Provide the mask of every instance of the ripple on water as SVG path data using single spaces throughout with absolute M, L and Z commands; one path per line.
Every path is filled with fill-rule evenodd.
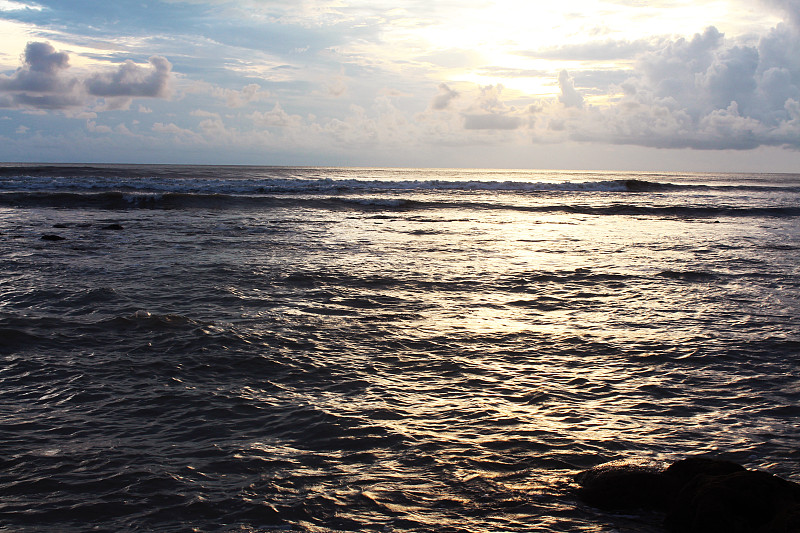
M 256 208 L 126 209 L 120 210 L 13 208 L 0 243 L 0 421 L 0 521 L 16 531 L 188 531 L 542 531 L 659 531 L 658 518 L 644 515 L 607 516 L 579 504 L 570 494 L 574 472 L 611 460 L 669 460 L 695 452 L 711 453 L 797 479 L 798 327 L 794 218 L 773 220 L 769 230 L 755 215 L 712 225 L 677 215 L 612 214 L 616 193 L 582 196 L 476 192 L 473 201 L 450 202 L 445 211 L 424 191 L 402 206 L 345 204 L 324 198 L 304 203 L 275 197 Z M 45 246 L 38 237 L 55 222 L 85 241 L 82 248 Z M 640 191 L 623 204 L 683 201 Z M 112 220 L 126 229 L 102 236 L 85 224 Z M 574 215 L 551 203 L 589 206 Z

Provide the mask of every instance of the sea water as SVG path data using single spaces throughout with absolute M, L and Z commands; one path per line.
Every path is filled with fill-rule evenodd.
M 241 167 L 26 165 L 0 165 L 0 531 L 543 531 L 660 531 L 658 516 L 606 514 L 580 504 L 572 494 L 572 476 L 581 469 L 617 459 L 667 461 L 703 452 L 800 481 L 800 175 Z

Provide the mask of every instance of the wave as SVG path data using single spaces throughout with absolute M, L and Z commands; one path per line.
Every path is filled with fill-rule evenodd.
M 623 202 L 600 206 L 570 203 L 560 203 L 555 199 L 548 199 L 535 205 L 528 203 L 517 204 L 499 201 L 485 201 L 485 197 L 450 197 L 446 199 L 408 198 L 348 195 L 256 195 L 209 193 L 151 193 L 114 191 L 98 192 L 56 192 L 35 191 L 31 192 L 0 192 L 0 207 L 50 207 L 57 208 L 119 210 L 142 209 L 168 210 L 173 209 L 245 209 L 304 208 L 328 210 L 373 211 L 454 210 L 503 210 L 533 213 L 570 214 L 601 216 L 635 216 L 689 218 L 743 217 L 791 218 L 800 216 L 800 207 L 789 206 L 769 207 L 745 205 L 741 206 L 729 205 L 719 206 L 697 205 L 642 205 Z
M 432 169 L 357 169 L 335 168 L 122 165 L 98 166 L 72 165 L 0 165 L 0 191 L 17 192 L 122 192 L 247 195 L 272 194 L 334 193 L 338 194 L 393 191 L 495 191 L 556 193 L 560 192 L 661 193 L 712 190 L 737 191 L 764 191 L 800 193 L 799 182 L 790 175 L 779 178 L 766 176 L 760 181 L 754 177 L 729 175 L 726 180 L 712 179 L 707 176 L 689 176 L 690 182 L 680 176 L 621 173 L 581 173 L 529 171 L 450 170 Z
M 74 192 L 87 191 L 207 194 L 251 194 L 284 193 L 289 194 L 331 192 L 339 193 L 381 191 L 460 191 L 565 192 L 647 192 L 677 190 L 692 186 L 681 186 L 672 184 L 637 180 L 610 180 L 577 182 L 569 181 L 560 182 L 528 181 L 450 180 L 432 179 L 410 180 L 345 179 L 323 178 L 269 178 L 259 179 L 249 178 L 223 179 L 141 177 L 137 179 L 123 178 L 116 176 L 59 176 L 51 177 L 21 175 L 8 177 L 0 181 L 0 190 L 13 191 L 61 191 Z

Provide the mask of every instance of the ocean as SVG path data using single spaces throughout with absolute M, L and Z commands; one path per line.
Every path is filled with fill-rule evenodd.
M 0 531 L 316 532 L 339 531 L 488 532 L 659 532 L 661 518 L 644 513 L 611 514 L 583 505 L 572 494 L 574 473 L 610 460 L 667 461 L 707 453 L 800 482 L 800 174 L 718 174 L 501 170 L 0 164 Z

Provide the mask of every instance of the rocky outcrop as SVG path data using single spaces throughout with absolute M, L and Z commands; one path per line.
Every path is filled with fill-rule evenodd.
M 704 457 L 691 457 L 676 462 L 666 467 L 650 464 L 611 463 L 578 473 L 576 480 L 580 486 L 576 495 L 589 505 L 608 510 L 620 510 L 640 508 L 665 512 L 665 525 L 669 531 L 679 533 L 800 533 L 800 485 L 761 471 L 749 470 L 734 462 Z

